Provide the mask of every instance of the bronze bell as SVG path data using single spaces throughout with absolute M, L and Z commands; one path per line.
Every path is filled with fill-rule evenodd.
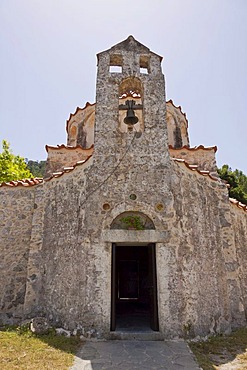
M 134 102 L 132 99 L 131 101 L 127 101 L 126 104 L 128 107 L 127 111 L 126 116 L 124 119 L 124 123 L 128 125 L 132 125 L 136 124 L 139 120 L 138 121 L 138 117 L 135 116 L 135 113 L 133 108 Z
M 138 117 L 136 117 L 133 109 L 128 109 L 127 112 L 126 117 L 124 119 L 124 123 L 128 125 L 133 125 L 137 123 L 138 121 Z

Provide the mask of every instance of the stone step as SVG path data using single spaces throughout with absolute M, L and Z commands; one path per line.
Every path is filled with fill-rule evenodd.
M 124 331 L 111 331 L 110 334 L 109 339 L 112 340 L 129 340 L 148 341 L 162 341 L 164 340 L 164 336 L 159 332 L 152 331 L 144 332 Z

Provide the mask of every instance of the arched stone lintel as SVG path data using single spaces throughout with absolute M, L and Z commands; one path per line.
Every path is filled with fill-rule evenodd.
M 121 214 L 125 212 L 139 212 L 144 214 L 149 218 L 151 219 L 153 223 L 156 230 L 164 230 L 166 229 L 164 223 L 161 218 L 159 213 L 152 207 L 151 206 L 146 204 L 146 203 L 135 201 L 135 205 L 133 207 L 133 204 L 124 202 L 122 203 L 117 204 L 108 212 L 107 213 L 105 218 L 102 224 L 102 230 L 106 230 L 110 229 L 111 225 L 116 218 Z M 141 230 L 141 232 L 145 231 L 146 230 Z

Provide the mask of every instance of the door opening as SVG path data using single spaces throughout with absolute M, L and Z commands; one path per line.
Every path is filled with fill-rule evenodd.
M 143 246 L 125 246 L 113 244 L 112 247 L 112 292 L 111 301 L 111 330 L 120 330 L 141 331 L 150 329 L 159 331 L 158 324 L 157 290 L 156 275 L 155 244 L 151 244 Z

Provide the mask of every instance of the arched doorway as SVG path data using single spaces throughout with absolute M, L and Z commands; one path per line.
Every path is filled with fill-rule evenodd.
M 125 243 L 112 243 L 112 259 L 111 314 L 111 331 L 117 330 L 122 331 L 135 331 L 152 330 L 159 331 L 158 316 L 157 293 L 156 262 L 155 243 Z M 126 233 L 141 232 L 141 230 L 155 229 L 152 219 L 140 212 L 124 212 L 115 219 L 111 225 L 111 229 L 117 229 L 126 230 Z

